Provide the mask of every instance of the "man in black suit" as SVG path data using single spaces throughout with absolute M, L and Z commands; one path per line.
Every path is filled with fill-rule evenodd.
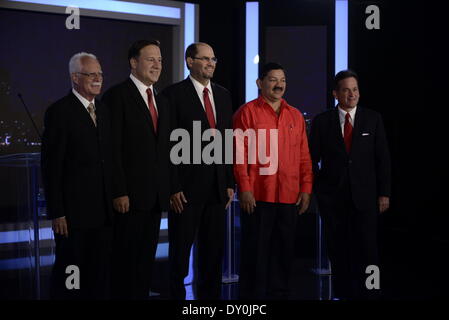
M 112 201 L 110 188 L 112 171 L 110 162 L 112 155 L 110 136 L 110 120 L 108 110 L 95 97 L 100 93 L 103 79 L 100 64 L 94 55 L 82 52 L 74 55 L 69 62 L 69 68 L 73 89 L 69 94 L 49 107 L 45 114 L 45 129 L 42 142 L 41 164 L 47 204 L 47 211 L 52 223 L 56 244 L 56 258 L 52 274 L 51 297 L 57 299 L 81 298 L 86 299 L 107 299 L 108 290 L 112 224 Z M 71 265 L 76 266 L 78 271 L 66 268 Z M 68 289 L 65 279 L 71 276 Z M 76 289 L 70 289 L 73 284 Z
M 315 177 L 315 190 L 321 215 L 324 223 L 336 297 L 346 299 L 378 297 L 378 290 L 368 290 L 365 284 L 367 265 L 378 265 L 377 234 L 378 213 L 388 209 L 390 192 L 391 176 L 390 159 L 384 126 L 380 114 L 372 110 L 358 106 L 359 97 L 358 78 L 354 72 L 347 70 L 338 73 L 335 78 L 334 96 L 338 101 L 338 106 L 315 117 L 312 123 L 310 141 L 310 147 Z
M 169 195 L 169 140 L 168 133 L 169 127 L 168 106 L 163 98 L 155 95 L 154 84 L 158 81 L 162 67 L 162 58 L 158 40 L 138 40 L 129 48 L 128 57 L 131 73 L 128 79 L 108 90 L 103 96 L 103 100 L 110 110 L 112 119 L 114 160 L 113 193 L 115 214 L 113 252 L 113 297 L 123 299 L 147 299 L 149 295 L 151 275 L 158 242 L 161 217 L 161 211 L 168 211 Z
M 190 163 L 173 166 L 171 184 L 171 210 L 169 214 L 169 230 L 170 290 L 172 299 L 185 299 L 184 279 L 188 274 L 190 249 L 197 236 L 198 262 L 198 276 L 196 284 L 196 294 L 198 299 L 219 299 L 221 295 L 221 270 L 223 254 L 225 223 L 225 209 L 229 206 L 234 194 L 234 181 L 231 165 L 224 165 L 224 156 L 221 164 L 217 163 L 207 164 L 202 160 L 192 163 L 192 158 L 201 157 L 192 146 L 196 143 L 206 145 L 200 141 L 190 141 Z M 194 43 L 187 48 L 185 56 L 186 63 L 190 71 L 190 77 L 165 89 L 163 93 L 169 100 L 170 104 L 171 128 L 187 130 L 192 140 L 196 139 L 193 133 L 194 120 L 201 124 L 201 137 L 206 129 L 214 129 L 218 131 L 215 135 L 221 134 L 223 138 L 225 129 L 232 129 L 232 104 L 229 92 L 224 88 L 210 81 L 213 76 L 217 61 L 213 50 L 207 43 Z

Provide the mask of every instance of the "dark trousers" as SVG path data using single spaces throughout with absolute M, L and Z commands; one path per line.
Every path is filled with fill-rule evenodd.
M 299 208 L 293 204 L 288 204 L 257 202 L 255 210 L 251 215 L 241 210 L 240 214 L 242 235 L 241 238 L 241 259 L 239 283 L 240 299 L 283 299 L 288 298 L 289 289 L 288 282 L 291 266 L 294 259 L 296 221 Z
M 159 235 L 161 216 L 161 212 L 157 204 L 151 212 L 132 210 L 123 214 L 115 212 L 114 225 L 112 272 L 112 297 L 115 299 L 130 300 L 146 300 L 149 296 L 152 269 L 155 257 Z
M 368 276 L 365 272 L 367 266 L 372 265 L 379 266 L 377 239 L 377 233 L 378 215 L 376 210 L 366 211 L 358 210 L 354 205 L 349 192 L 347 192 L 336 199 L 330 202 L 322 197 L 318 196 L 318 200 L 320 212 L 323 219 L 325 235 L 328 251 L 328 255 L 331 262 L 332 272 L 332 281 L 335 297 L 342 299 L 377 299 L 381 293 L 376 289 L 368 290 L 365 283 Z
M 196 236 L 197 252 L 197 259 L 198 273 L 196 279 L 196 296 L 198 300 L 215 299 L 221 299 L 222 262 L 224 247 L 225 217 L 225 204 L 215 199 L 212 203 L 204 204 L 195 204 L 185 203 L 183 213 L 169 212 L 169 249 L 170 271 L 170 293 L 172 299 L 180 300 L 184 300 L 186 295 L 184 284 L 184 278 L 188 275 L 189 267 L 189 258 L 192 246 Z
M 56 249 L 55 254 L 55 263 L 52 269 L 50 295 L 52 299 L 81 299 L 85 300 L 102 299 L 109 299 L 109 294 L 110 266 L 111 250 L 112 228 L 107 226 L 95 228 L 71 228 L 67 237 L 55 234 Z M 77 282 L 75 280 L 71 281 L 76 273 L 66 269 L 71 265 L 78 267 L 79 273 L 79 289 L 68 289 L 66 285 L 66 279 L 69 284 Z M 66 274 L 66 270 L 71 272 Z

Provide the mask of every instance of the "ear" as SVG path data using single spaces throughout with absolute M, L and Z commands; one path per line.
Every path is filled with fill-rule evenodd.
M 72 73 L 71 75 L 71 79 L 73 83 L 78 85 L 78 77 L 76 73 Z
M 257 86 L 260 91 L 261 88 L 261 81 L 262 80 L 258 79 L 256 81 Z
M 333 90 L 332 93 L 335 99 L 337 99 L 337 95 L 336 90 Z
M 138 63 L 136 59 L 134 57 L 129 60 L 130 62 L 130 64 L 132 69 L 136 69 L 137 67 L 137 63 Z
M 189 68 L 189 69 L 191 68 L 193 63 L 193 59 L 191 57 L 187 57 L 186 61 L 187 65 Z

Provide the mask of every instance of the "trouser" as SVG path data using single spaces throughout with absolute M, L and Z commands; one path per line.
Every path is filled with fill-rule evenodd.
M 295 254 L 295 233 L 297 217 L 299 209 L 296 205 L 292 204 L 257 202 L 255 210 L 251 215 L 241 210 L 240 214 L 242 235 L 241 238 L 241 259 L 239 285 L 240 299 L 283 299 L 288 298 L 289 288 L 288 282 L 291 266 L 293 262 Z
M 157 204 L 151 211 L 145 211 L 131 210 L 127 213 L 115 213 L 113 245 L 112 292 L 112 298 L 117 299 L 147 300 L 149 296 L 151 277 L 159 236 L 161 217 L 161 211 Z
M 108 226 L 94 228 L 70 228 L 68 237 L 55 234 L 56 251 L 55 252 L 55 263 L 52 271 L 51 280 L 50 295 L 52 299 L 109 299 L 111 245 L 112 233 L 112 228 Z
M 349 194 L 330 204 L 319 200 L 319 207 L 321 215 L 323 219 L 325 235 L 328 251 L 328 255 L 331 262 L 332 272 L 332 281 L 335 297 L 343 299 L 375 299 L 379 297 L 380 291 L 376 289 L 368 290 L 365 283 L 369 274 L 366 273 L 367 266 L 372 265 L 379 266 L 378 250 L 377 243 L 377 234 L 378 216 L 376 211 L 360 211 L 355 207 Z
M 188 275 L 189 269 L 189 259 L 192 246 L 196 237 L 197 253 L 197 261 L 198 271 L 196 279 L 196 298 L 200 300 L 211 299 L 220 299 L 221 295 L 222 263 L 224 247 L 225 219 L 225 204 L 221 203 L 217 200 L 212 203 L 202 204 L 192 204 L 188 202 L 184 205 L 184 210 L 180 214 L 170 211 L 168 219 L 169 225 L 169 249 L 170 271 L 170 294 L 172 299 L 183 300 L 187 297 L 184 285 L 184 278 Z

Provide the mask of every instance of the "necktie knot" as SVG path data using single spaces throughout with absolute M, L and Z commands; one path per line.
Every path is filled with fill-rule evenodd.
M 345 116 L 345 121 L 350 121 L 351 117 L 349 112 L 347 112 Z
M 214 115 L 213 110 L 212 104 L 209 97 L 209 91 L 207 87 L 205 87 L 203 91 L 204 106 L 205 108 L 206 114 L 209 124 L 211 128 L 215 128 L 216 124 Z
M 148 96 L 151 97 L 152 97 L 152 92 L 151 88 L 147 88 L 147 90 L 146 91 Z
M 90 103 L 87 108 L 88 111 L 91 118 L 95 125 L 96 127 L 96 120 L 95 107 L 93 103 Z

